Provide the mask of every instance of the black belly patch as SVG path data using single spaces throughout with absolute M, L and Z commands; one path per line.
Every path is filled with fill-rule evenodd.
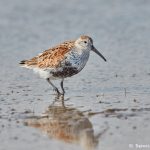
M 65 67 L 60 71 L 51 72 L 54 77 L 61 77 L 64 78 L 62 77 L 66 78 L 64 77 L 70 77 L 78 73 L 79 71 L 78 72 L 77 68 L 73 67 Z

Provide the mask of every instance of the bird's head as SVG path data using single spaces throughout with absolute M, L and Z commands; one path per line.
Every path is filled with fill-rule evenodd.
M 105 61 L 106 61 L 105 57 L 94 47 L 92 38 L 88 36 L 84 35 L 80 36 L 75 42 L 75 44 L 78 48 L 88 50 L 90 51 L 91 49 L 93 51 L 98 55 Z

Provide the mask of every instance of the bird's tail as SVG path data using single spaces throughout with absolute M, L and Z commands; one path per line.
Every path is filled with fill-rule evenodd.
M 29 68 L 27 64 L 27 60 L 21 60 L 23 61 L 19 61 L 21 62 L 19 63 L 21 67 Z
M 21 67 L 23 67 L 31 69 L 33 68 L 28 64 L 28 60 L 21 60 L 23 61 L 19 61 L 21 62 L 19 63 Z
M 22 60 L 22 62 L 21 60 L 19 64 L 22 66 L 26 64 L 27 60 Z
M 35 68 L 37 65 L 38 61 L 39 60 L 35 57 L 29 60 L 23 60 L 19 62 L 21 63 L 18 63 L 22 66 L 20 67 L 23 67 L 31 69 Z

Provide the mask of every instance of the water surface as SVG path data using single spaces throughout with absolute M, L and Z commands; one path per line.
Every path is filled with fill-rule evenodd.
M 87 149 L 96 149 L 104 150 L 109 149 L 114 150 L 118 149 L 127 150 L 132 145 L 135 149 L 135 144 L 149 144 L 150 116 L 150 44 L 149 40 L 150 30 L 150 1 L 146 0 L 117 0 L 111 1 L 99 0 L 87 1 L 73 0 L 69 1 L 61 0 L 40 1 L 32 0 L 0 0 L 0 67 L 1 65 L 0 77 L 0 150 L 18 150 L 35 149 L 39 150 L 44 149 L 64 150 Z M 65 79 L 65 84 L 66 94 L 63 101 L 55 97 L 54 93 L 48 83 L 34 74 L 31 70 L 27 70 L 19 67 L 18 62 L 23 59 L 31 58 L 42 51 L 62 41 L 79 37 L 82 33 L 89 35 L 93 38 L 95 47 L 107 58 L 108 62 L 106 63 L 96 55 L 92 53 L 88 62 L 84 70 L 79 74 L 71 78 Z

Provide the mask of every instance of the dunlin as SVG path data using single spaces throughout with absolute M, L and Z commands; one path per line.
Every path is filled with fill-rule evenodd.
M 64 78 L 70 77 L 80 72 L 85 66 L 89 58 L 90 52 L 91 51 L 93 51 L 98 55 L 105 61 L 106 61 L 105 57 L 93 46 L 93 41 L 91 37 L 85 35 L 81 35 L 77 40 L 68 41 L 64 42 L 63 43 L 44 51 L 35 57 L 31 58 L 33 59 L 25 60 L 21 61 L 20 64 L 23 67 L 27 68 L 32 69 L 37 73 L 43 78 L 47 80 L 49 83 L 59 95 L 65 93 L 65 91 L 63 85 Z M 60 85 L 62 90 L 61 94 L 58 89 L 50 80 L 61 79 Z

